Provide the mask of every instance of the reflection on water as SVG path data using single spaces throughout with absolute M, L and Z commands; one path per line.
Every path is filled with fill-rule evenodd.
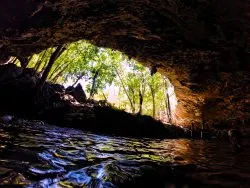
M 0 185 L 18 185 L 30 187 L 131 187 L 137 187 L 141 186 L 148 187 L 232 187 L 249 187 L 250 183 L 250 173 L 249 164 L 250 151 L 247 146 L 244 152 L 233 156 L 231 148 L 227 142 L 192 140 L 181 139 L 177 140 L 143 139 L 136 139 L 121 137 L 114 137 L 92 134 L 77 130 L 52 126 L 46 126 L 35 123 L 31 124 L 24 121 L 21 124 L 9 125 L 0 124 Z M 196 164 L 196 170 L 191 164 Z M 183 181 L 179 180 L 183 177 Z

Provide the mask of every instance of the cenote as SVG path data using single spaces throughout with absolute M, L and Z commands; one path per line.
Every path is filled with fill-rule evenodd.
M 0 187 L 85 187 L 94 188 L 109 187 L 196 188 L 221 187 L 226 188 L 241 187 L 248 188 L 250 184 L 249 105 L 250 60 L 249 41 L 249 1 L 205 0 L 153 0 L 101 0 L 39 0 L 2 0 L 0 4 Z

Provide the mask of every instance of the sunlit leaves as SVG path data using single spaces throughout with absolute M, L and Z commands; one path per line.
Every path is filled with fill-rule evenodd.
M 166 111 L 165 94 L 165 87 L 162 76 L 158 73 L 157 73 L 152 76 L 150 74 L 150 70 L 140 64 L 135 59 L 130 59 L 122 53 L 111 49 L 101 48 L 93 45 L 86 41 L 79 41 L 67 45 L 66 49 L 55 62 L 49 74 L 48 80 L 55 83 L 59 83 L 63 84 L 67 82 L 73 85 L 84 80 L 87 84 L 83 87 L 91 98 L 97 96 L 103 98 L 103 96 L 108 97 L 107 88 L 111 87 L 115 88 L 116 93 L 115 94 L 119 101 L 114 104 L 117 107 L 133 113 L 139 113 L 142 106 L 142 114 L 152 115 L 155 114 L 156 116 L 162 111 Z M 29 67 L 34 67 L 38 72 L 43 72 L 49 59 L 55 48 L 50 48 L 40 53 L 33 55 L 29 63 Z M 140 101 L 142 101 L 142 105 L 140 105 Z

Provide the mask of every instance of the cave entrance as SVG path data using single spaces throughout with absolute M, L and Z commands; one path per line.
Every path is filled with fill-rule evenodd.
M 33 68 L 43 76 L 47 71 L 46 80 L 54 84 L 62 84 L 69 90 L 75 87 L 82 89 L 84 94 L 84 98 L 91 100 L 95 100 L 109 103 L 116 108 L 135 114 L 145 115 L 149 115 L 166 123 L 175 123 L 175 110 L 177 105 L 177 101 L 173 86 L 167 78 L 156 71 L 152 73 L 153 67 L 146 67 L 134 59 L 130 58 L 121 52 L 110 49 L 98 47 L 86 41 L 81 40 L 64 46 L 63 47 L 49 48 L 37 54 L 35 54 L 27 58 L 27 68 Z M 22 62 L 13 57 L 12 60 L 15 64 L 21 66 Z M 52 62 L 52 57 L 54 61 Z

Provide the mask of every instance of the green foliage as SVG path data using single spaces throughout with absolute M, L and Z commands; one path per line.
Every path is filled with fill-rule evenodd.
M 68 66 L 63 75 L 63 81 L 65 82 L 69 80 L 75 81 L 80 77 L 86 77 L 88 73 L 91 66 L 90 66 L 89 62 L 93 61 L 96 57 L 99 51 L 97 47 L 87 42 L 78 41 L 78 42 L 71 44 L 68 49 L 65 53 L 66 58 L 62 56 L 57 60 L 62 64 L 68 64 Z
M 71 83 L 73 86 L 81 80 L 85 81 L 86 85 L 85 89 L 91 98 L 95 97 L 100 98 L 109 98 L 108 88 L 114 88 L 116 97 L 118 101 L 112 101 L 117 108 L 121 108 L 132 113 L 140 113 L 155 116 L 161 112 L 166 110 L 165 96 L 166 88 L 162 77 L 158 72 L 152 76 L 150 74 L 150 70 L 137 62 L 133 59 L 128 59 L 128 57 L 120 52 L 110 49 L 100 48 L 85 41 L 79 41 L 68 45 L 67 48 L 54 63 L 48 77 L 49 81 L 56 83 Z M 50 48 L 40 53 L 33 55 L 30 59 L 28 66 L 34 68 L 39 72 L 43 72 L 49 60 L 49 59 L 55 48 Z

